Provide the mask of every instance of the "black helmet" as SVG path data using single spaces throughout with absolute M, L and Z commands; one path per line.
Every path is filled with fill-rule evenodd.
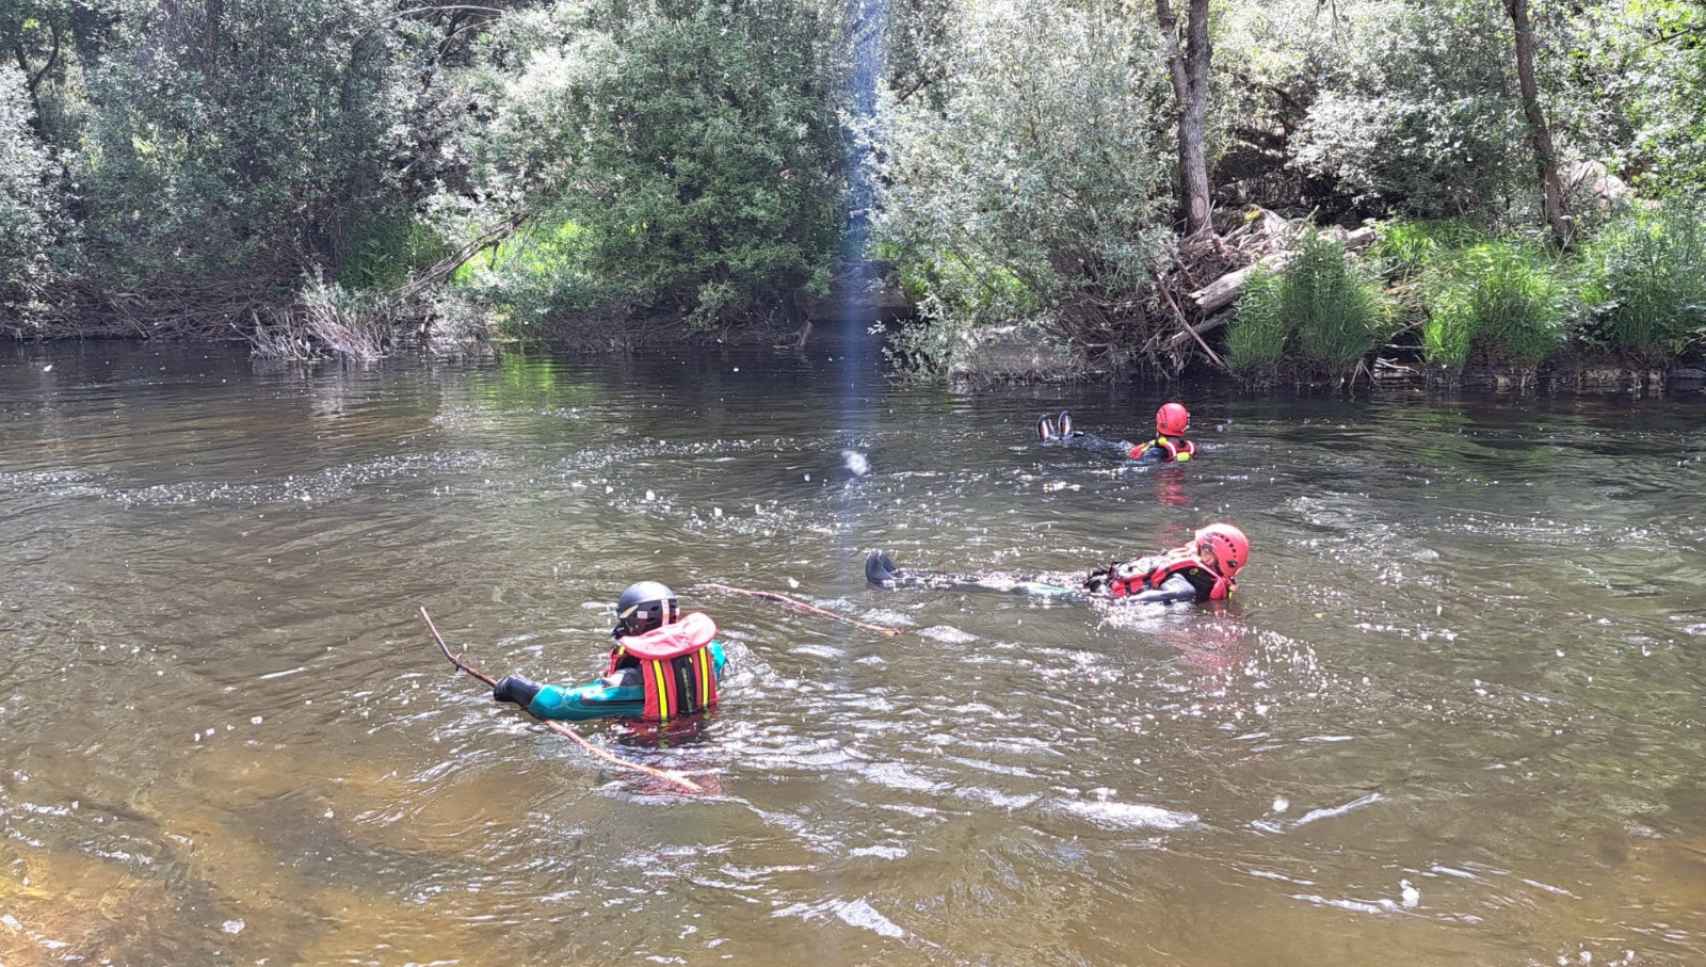
M 629 586 L 620 596 L 616 605 L 617 623 L 611 634 L 616 637 L 641 634 L 677 620 L 680 614 L 676 594 L 664 584 L 653 581 L 642 581 Z

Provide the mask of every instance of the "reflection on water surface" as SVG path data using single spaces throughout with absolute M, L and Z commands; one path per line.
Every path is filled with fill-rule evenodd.
M 1706 963 L 1706 525 L 1698 400 L 1482 402 L 1192 401 L 1202 458 L 1188 467 L 1136 472 L 1030 442 L 1035 415 L 1070 405 L 1080 426 L 1139 432 L 1153 395 L 1092 389 L 973 398 L 849 379 L 831 353 L 618 361 L 515 358 L 485 365 L 258 371 L 236 354 L 97 345 L 8 352 L 0 383 L 0 963 L 490 963 L 524 961 L 800 964 Z M 489 669 L 579 681 L 599 669 L 612 596 L 642 575 L 665 579 L 724 625 L 738 666 L 719 712 L 695 729 L 660 736 L 620 723 L 588 730 L 629 757 L 702 775 L 718 794 L 686 800 L 601 766 L 453 676 L 414 619 L 420 602 Z M 1215 516 L 1240 522 L 1255 548 L 1238 600 L 1225 609 L 1156 612 L 1083 607 L 1003 595 L 867 590 L 859 556 L 878 545 L 921 567 L 1070 571 L 1170 542 Z M 892 639 L 693 586 L 710 581 L 781 590 L 911 633 Z

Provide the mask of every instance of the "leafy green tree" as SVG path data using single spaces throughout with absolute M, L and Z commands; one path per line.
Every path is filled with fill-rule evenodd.
M 291 285 L 303 267 L 332 252 L 345 213 L 374 203 L 375 174 L 383 161 L 377 137 L 383 130 L 373 89 L 382 83 L 380 59 L 368 53 L 385 45 L 384 34 L 370 32 L 385 10 L 379 3 L 297 0 L 287 17 L 248 5 L 169 5 L 129 11 L 119 27 L 119 48 L 105 58 L 92 79 L 92 93 L 99 107 L 80 174 L 88 183 L 91 239 L 118 274 L 116 282 L 158 295 L 191 282 L 220 285 L 242 278 L 261 290 Z
M 23 335 L 32 330 L 32 324 L 47 307 L 43 301 L 58 273 L 64 253 L 62 243 L 68 227 L 59 198 L 53 188 L 58 171 L 47 149 L 36 136 L 26 77 L 14 66 L 0 62 L 0 331 Z
M 1695 0 L 1645 0 L 1639 3 L 1619 4 L 1601 18 L 1601 35 L 1617 39 L 1609 51 L 1597 51 L 1600 61 L 1608 63 L 1608 88 L 1631 130 L 1622 168 L 1639 186 L 1659 194 L 1678 194 L 1706 199 L 1706 4 Z
M 712 327 L 750 319 L 774 307 L 791 317 L 796 293 L 826 294 L 845 214 L 843 147 L 836 115 L 832 26 L 813 8 L 784 0 L 717 2 L 636 3 L 615 15 L 567 4 L 514 24 L 504 43 L 525 51 L 519 73 L 491 67 L 472 85 L 492 107 L 492 121 L 463 133 L 483 195 L 439 200 L 464 225 L 476 225 L 500 212 L 521 212 L 546 227 L 555 249 L 548 260 L 513 264 L 497 277 L 495 295 L 540 320 L 560 311 L 624 305 L 637 312 L 686 315 L 694 325 Z
M 1358 11 L 1357 31 L 1342 52 L 1347 66 L 1313 102 L 1296 141 L 1296 164 L 1310 173 L 1335 179 L 1369 212 L 1391 211 L 1423 217 L 1469 216 L 1490 222 L 1504 221 L 1526 195 L 1530 165 L 1520 104 L 1514 94 L 1509 23 L 1500 7 L 1471 0 L 1400 0 L 1367 5 Z
M 1124 352 L 1135 334 L 1128 324 L 1138 314 L 1137 295 L 1151 279 L 1155 256 L 1166 250 L 1173 166 L 1166 134 L 1171 94 L 1153 27 L 1107 11 L 1064 8 L 1040 0 L 1010 0 L 965 7 L 953 63 L 954 97 L 940 110 L 889 94 L 884 100 L 879 138 L 879 249 L 897 257 L 940 334 L 928 343 L 926 365 L 948 365 L 961 333 L 977 326 L 1030 316 L 1107 354 Z

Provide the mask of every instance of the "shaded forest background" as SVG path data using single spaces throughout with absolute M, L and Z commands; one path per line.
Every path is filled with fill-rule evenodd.
M 350 0 L 11 0 L 0 20 L 0 330 L 19 338 L 108 335 L 246 338 L 269 355 L 379 355 L 415 336 L 445 348 L 499 336 L 628 345 L 662 335 L 798 334 L 870 283 L 902 289 L 917 312 L 890 339 L 895 362 L 915 375 L 947 373 L 986 332 L 1016 326 L 1086 366 L 1214 364 L 1256 381 L 1353 376 L 1396 339 L 1442 369 L 1482 362 L 1532 368 L 1564 352 L 1661 365 L 1697 350 L 1706 318 L 1706 1 L 1356 0 L 1053 2 L 1042 0 L 570 0 L 439 5 Z M 1203 290 L 1235 271 L 1223 294 Z

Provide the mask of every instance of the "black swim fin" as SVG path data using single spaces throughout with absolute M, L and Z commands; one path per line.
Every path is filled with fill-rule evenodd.
M 1063 438 L 1072 436 L 1072 420 L 1069 411 L 1063 409 L 1059 414 L 1057 420 L 1057 427 L 1059 435 Z
M 1039 418 L 1037 428 L 1040 442 L 1046 443 L 1050 442 L 1056 438 L 1056 431 L 1049 417 L 1046 416 Z
M 898 569 L 891 557 L 882 551 L 872 551 L 867 558 L 865 566 L 866 577 L 869 583 L 881 587 L 892 587 L 896 582 Z

